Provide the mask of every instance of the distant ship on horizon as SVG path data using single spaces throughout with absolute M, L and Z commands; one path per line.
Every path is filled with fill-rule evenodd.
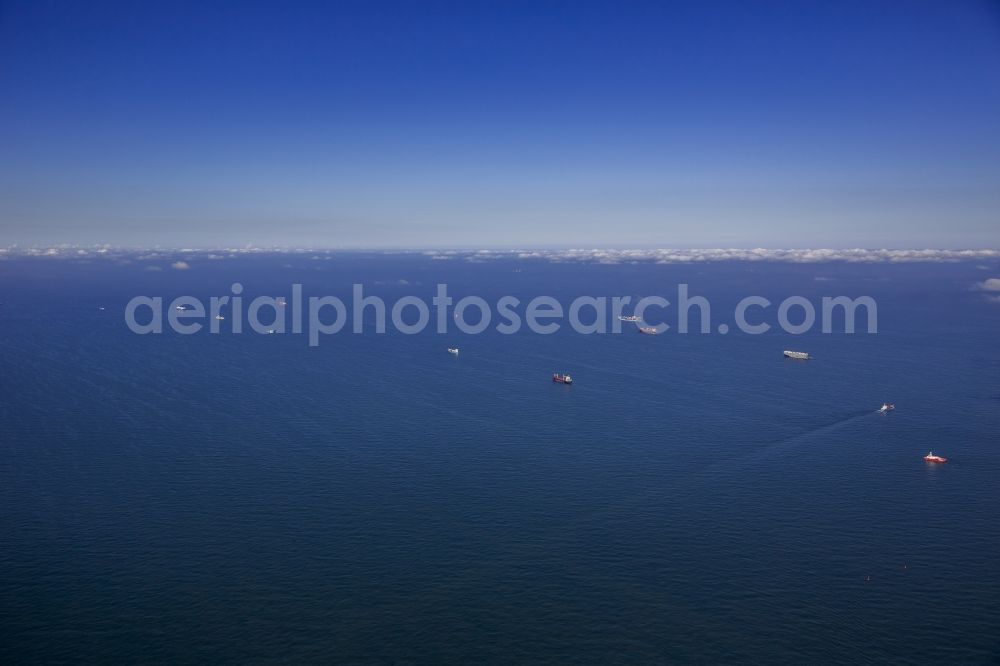
M 794 359 L 809 360 L 810 358 L 809 354 L 805 352 L 785 350 L 783 353 L 785 357 Z

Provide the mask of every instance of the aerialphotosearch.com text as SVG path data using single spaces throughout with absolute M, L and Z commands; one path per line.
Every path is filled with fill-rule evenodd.
M 732 327 L 727 321 L 713 326 L 712 306 L 705 296 L 691 295 L 687 283 L 678 284 L 674 300 L 658 295 L 635 298 L 628 296 L 579 296 L 567 304 L 551 296 L 540 295 L 525 301 L 513 296 L 502 296 L 491 303 L 478 296 L 465 296 L 457 300 L 448 294 L 447 284 L 438 284 L 429 305 L 424 298 L 408 295 L 388 303 L 381 296 L 364 294 L 364 284 L 354 284 L 349 302 L 334 295 L 304 297 L 301 283 L 291 285 L 290 298 L 270 296 L 244 297 L 242 283 L 233 283 L 228 294 L 209 298 L 207 304 L 194 296 L 181 296 L 165 302 L 162 296 L 135 296 L 125 307 L 125 324 L 136 334 L 156 334 L 164 332 L 164 321 L 177 334 L 196 334 L 207 328 L 210 333 L 307 334 L 309 346 L 318 346 L 323 336 L 341 333 L 350 321 L 349 331 L 359 335 L 367 332 L 386 333 L 388 325 L 402 334 L 419 334 L 434 322 L 436 332 L 443 335 L 456 329 L 466 334 L 479 334 L 492 327 L 501 334 L 516 334 L 524 328 L 536 334 L 553 334 L 565 325 L 580 334 L 616 334 L 637 329 L 647 333 L 729 333 Z M 869 296 L 824 296 L 816 303 L 802 296 L 789 296 L 776 304 L 762 296 L 745 296 L 734 307 L 729 321 L 743 334 L 763 334 L 775 326 L 792 335 L 814 330 L 818 322 L 822 333 L 842 332 L 855 333 L 857 320 L 864 319 L 866 333 L 877 333 L 877 303 Z

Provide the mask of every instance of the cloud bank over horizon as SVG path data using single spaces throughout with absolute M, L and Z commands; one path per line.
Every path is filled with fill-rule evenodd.
M 735 261 L 805 263 L 845 262 L 850 263 L 884 263 L 951 262 L 1000 258 L 1000 250 L 954 250 L 932 249 L 911 250 L 895 249 L 829 249 L 825 248 L 807 249 L 771 249 L 767 248 L 745 249 L 718 248 L 714 249 L 657 249 L 651 250 L 637 249 L 609 250 L 605 249 L 579 250 L 539 250 L 511 253 L 498 253 L 494 251 L 481 251 L 473 254 L 471 258 L 502 257 L 514 254 L 521 259 L 544 259 L 555 262 L 593 262 L 605 264 L 640 263 L 679 264 L 705 262 Z
M 412 255 L 440 261 L 458 260 L 470 263 L 483 263 L 500 260 L 543 261 L 558 263 L 626 264 L 631 263 L 684 264 L 719 262 L 769 262 L 806 264 L 829 263 L 953 263 L 967 261 L 1000 260 L 1000 249 L 842 249 L 820 248 L 809 249 L 735 248 L 696 249 L 674 248 L 652 249 L 531 249 L 503 250 L 492 249 L 464 250 L 380 250 L 315 248 L 239 247 L 201 248 L 119 248 L 105 245 L 85 247 L 63 245 L 52 247 L 0 247 L 0 260 L 17 258 L 66 259 L 88 260 L 101 258 L 142 262 L 167 261 L 174 270 L 190 270 L 197 260 L 215 261 L 250 255 L 296 255 L 316 259 L 328 259 L 338 255 L 371 253 L 381 255 Z

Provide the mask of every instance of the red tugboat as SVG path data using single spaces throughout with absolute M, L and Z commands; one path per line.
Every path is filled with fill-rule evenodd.
M 572 377 L 568 374 L 564 374 L 554 373 L 552 376 L 552 381 L 556 383 L 560 383 L 569 385 L 573 383 Z
M 931 452 L 929 452 L 928 455 L 924 456 L 924 461 L 931 463 L 946 463 L 948 462 L 947 458 L 940 456 L 935 455 Z

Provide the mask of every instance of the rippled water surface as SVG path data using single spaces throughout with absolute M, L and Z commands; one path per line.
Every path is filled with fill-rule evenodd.
M 189 271 L 144 272 L 142 266 L 33 260 L 0 261 L 0 413 L 0 658 L 22 662 L 204 662 L 503 663 L 821 662 L 994 663 L 1000 653 L 1000 309 L 971 287 L 1000 271 L 966 264 L 877 266 L 711 264 L 695 267 L 441 261 L 420 257 L 349 255 L 328 260 L 281 256 L 194 262 Z M 731 321 L 732 305 L 743 295 L 872 295 L 878 300 L 880 334 L 579 335 L 564 329 L 553 335 L 338 334 L 311 348 L 296 335 L 134 335 L 124 326 L 123 306 L 133 295 L 225 294 L 236 279 L 252 294 L 287 295 L 294 281 L 313 294 L 346 294 L 355 281 L 390 299 L 447 283 L 456 296 L 666 295 L 673 302 L 678 281 L 712 300 L 714 321 Z M 928 466 L 920 458 L 931 449 L 951 458 L 945 466 Z M 785 348 L 810 350 L 809 363 L 782 359 Z M 574 374 L 571 388 L 548 380 L 555 370 Z M 891 415 L 873 413 L 884 399 L 898 405 Z

